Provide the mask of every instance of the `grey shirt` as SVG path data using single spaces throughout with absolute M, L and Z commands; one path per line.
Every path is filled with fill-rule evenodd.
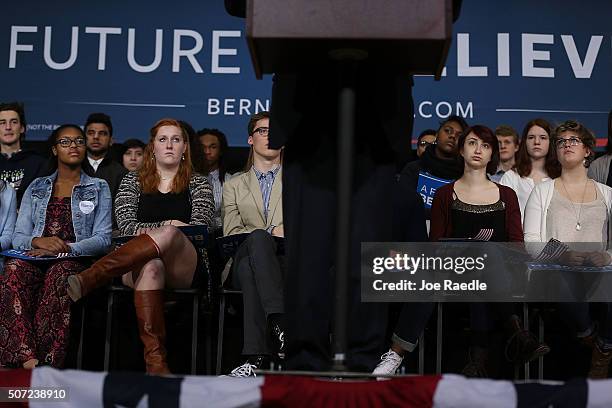
M 593 179 L 603 184 L 606 184 L 609 172 L 610 164 L 612 160 L 612 154 L 605 154 L 592 162 L 588 169 L 588 177 Z
M 565 243 L 594 242 L 602 242 L 601 250 L 606 250 L 608 237 L 608 213 L 606 205 L 598 191 L 597 196 L 595 200 L 587 203 L 574 203 L 564 197 L 555 189 L 552 197 L 547 215 L 547 236 L 555 238 Z M 580 230 L 575 229 L 578 221 L 580 224 Z

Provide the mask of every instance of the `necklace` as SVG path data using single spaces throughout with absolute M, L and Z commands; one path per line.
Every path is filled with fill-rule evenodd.
M 576 211 L 573 200 L 565 186 L 565 185 L 562 179 L 560 178 L 561 183 L 566 194 L 569 199 L 573 212 L 578 215 L 576 215 L 576 223 L 575 227 L 576 231 L 581 231 L 580 216 L 581 210 L 583 202 L 585 197 L 586 189 L 588 183 L 588 179 L 586 180 L 583 191 L 582 198 L 579 204 L 578 211 Z

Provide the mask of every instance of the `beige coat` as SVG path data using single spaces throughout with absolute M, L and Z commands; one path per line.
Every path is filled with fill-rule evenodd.
M 236 175 L 224 183 L 223 190 L 223 202 L 222 215 L 224 236 L 242 233 L 249 233 L 256 229 L 266 229 L 272 226 L 283 226 L 282 201 L 282 169 L 276 174 L 272 188 L 269 205 L 267 222 L 264 218 L 263 201 L 261 190 L 255 173 L 252 168 L 250 171 Z

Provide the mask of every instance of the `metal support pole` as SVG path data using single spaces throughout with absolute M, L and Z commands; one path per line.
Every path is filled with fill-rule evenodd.
M 348 288 L 349 273 L 351 264 L 350 257 L 351 202 L 353 171 L 353 143 L 355 123 L 355 90 L 348 85 L 341 89 L 339 96 L 338 149 L 337 198 L 336 250 L 335 302 L 334 335 L 334 371 L 345 371 L 346 352 L 347 346 Z

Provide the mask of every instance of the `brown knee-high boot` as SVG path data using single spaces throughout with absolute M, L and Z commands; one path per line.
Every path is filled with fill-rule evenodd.
M 158 247 L 154 240 L 147 234 L 142 234 L 132 239 L 116 250 L 105 256 L 96 262 L 89 268 L 78 274 L 72 275 L 68 278 L 68 294 L 74 302 L 85 296 L 93 290 L 109 283 L 114 277 L 118 277 L 132 270 L 139 270 L 147 262 L 160 256 L 160 252 Z
M 164 313 L 164 294 L 163 290 L 136 290 L 134 293 L 134 302 L 140 336 L 144 346 L 144 357 L 146 365 L 146 372 L 149 374 L 170 374 L 166 360 L 165 340 L 166 336 Z

